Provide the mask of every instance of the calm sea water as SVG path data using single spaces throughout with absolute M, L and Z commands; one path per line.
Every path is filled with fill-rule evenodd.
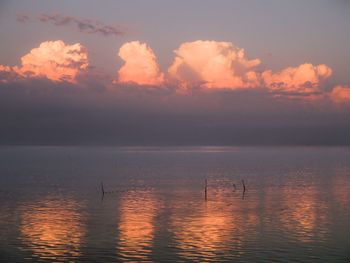
M 221 148 L 123 148 L 101 147 L 0 147 L 0 262 L 121 262 L 125 261 L 142 262 L 345 262 L 350 262 L 350 148 L 265 147 Z M 208 182 L 207 201 L 204 196 L 205 178 Z M 243 196 L 241 179 L 245 181 L 247 189 Z M 101 192 L 101 181 L 107 193 L 103 196 Z

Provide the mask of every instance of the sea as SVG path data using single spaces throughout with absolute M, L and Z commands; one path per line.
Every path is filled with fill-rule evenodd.
M 0 262 L 323 262 L 350 262 L 350 147 L 309 147 L 305 146 L 255 147 L 127 147 L 97 146 L 0 146 Z

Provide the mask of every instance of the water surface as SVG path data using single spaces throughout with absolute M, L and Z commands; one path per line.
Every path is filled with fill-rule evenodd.
M 350 262 L 350 148 L 284 147 L 261 147 L 223 148 L 211 147 L 159 148 L 67 147 L 0 147 L 0 262 L 122 262 L 126 261 L 143 262 Z M 205 178 L 208 182 L 208 196 L 204 198 Z M 243 194 L 241 180 L 245 181 L 248 190 Z M 105 195 L 101 194 L 101 181 L 104 185 Z

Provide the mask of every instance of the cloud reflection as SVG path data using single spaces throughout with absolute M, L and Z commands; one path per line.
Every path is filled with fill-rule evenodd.
M 67 261 L 74 260 L 82 254 L 80 250 L 83 238 L 85 235 L 85 229 L 82 222 L 83 220 L 80 210 L 79 204 L 75 200 L 69 199 L 64 200 L 48 198 L 33 204 L 26 205 L 20 209 L 23 210 L 21 217 L 21 226 L 20 224 L 21 239 L 24 245 L 30 248 L 34 256 L 42 260 Z
M 119 224 L 119 242 L 118 246 L 119 252 L 119 256 L 123 259 L 130 259 L 137 262 L 141 261 L 148 260 L 152 251 L 155 228 L 155 218 L 157 206 L 157 201 L 155 195 L 149 191 L 131 191 L 126 193 L 122 198 L 120 206 L 120 210 L 121 216 Z
M 241 201 L 239 196 L 234 200 L 224 192 L 215 193 L 211 192 L 212 201 L 205 202 L 189 204 L 185 202 L 181 202 L 175 205 L 175 209 L 171 219 L 175 243 L 181 257 L 186 261 L 201 262 L 209 262 L 228 251 L 230 256 L 230 260 L 239 257 L 244 250 L 245 240 L 248 235 L 252 238 L 258 222 L 258 218 L 251 207 L 242 207 L 246 205 Z M 233 203 L 227 202 L 229 197 Z
M 337 202 L 343 206 L 348 206 L 350 203 L 350 180 L 348 175 L 350 174 L 350 169 L 342 168 L 338 168 L 334 177 L 333 178 L 332 187 L 332 191 L 335 198 Z
M 318 193 L 316 188 L 313 186 L 306 187 L 298 187 L 288 188 L 284 189 L 283 201 L 287 209 L 282 212 L 281 216 L 281 220 L 284 226 L 291 235 L 296 238 L 302 242 L 311 242 L 314 240 L 316 233 L 322 235 L 324 231 L 316 231 L 316 229 L 321 227 L 321 230 L 324 224 L 326 219 L 326 215 L 322 213 L 325 207 L 321 204 L 323 203 L 316 201 L 320 199 L 317 196 Z

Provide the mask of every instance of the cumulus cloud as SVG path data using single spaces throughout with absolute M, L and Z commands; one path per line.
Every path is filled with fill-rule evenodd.
M 120 49 L 118 54 L 125 62 L 118 72 L 118 82 L 123 83 L 134 83 L 140 85 L 150 85 L 154 86 L 158 85 L 162 85 L 164 81 L 164 74 L 160 70 L 156 57 L 153 51 L 147 44 L 136 41 L 132 41 L 124 44 Z
M 315 66 L 311 64 L 303 64 L 296 67 L 289 67 L 279 72 L 275 73 L 270 70 L 264 71 L 262 74 L 262 79 L 265 86 L 271 91 L 281 95 L 293 95 L 314 96 L 322 93 L 320 84 L 323 80 L 331 76 L 332 72 L 332 69 L 325 65 L 321 65 Z
M 99 21 L 85 18 L 81 18 L 70 16 L 66 16 L 58 14 L 42 14 L 36 17 L 31 15 L 22 13 L 23 14 L 17 14 L 17 21 L 22 22 L 20 23 L 25 23 L 29 21 L 38 21 L 46 23 L 50 23 L 56 26 L 71 26 L 76 28 L 79 32 L 93 34 L 98 34 L 104 36 L 119 36 L 125 34 L 124 30 L 122 30 L 120 26 L 107 25 Z
M 350 102 L 350 86 L 339 86 L 341 85 L 334 87 L 332 91 L 331 92 L 330 96 L 332 100 L 333 101 L 337 103 L 341 103 Z
M 168 70 L 170 76 L 179 82 L 181 87 L 187 89 L 199 86 L 203 88 L 214 89 L 241 89 L 261 87 L 265 87 L 267 91 L 277 96 L 307 98 L 314 98 L 319 97 L 322 93 L 322 88 L 323 80 L 331 76 L 332 72 L 331 68 L 323 64 L 316 66 L 307 63 L 294 67 L 287 67 L 279 72 L 275 72 L 268 70 L 262 72 L 256 67 L 262 63 L 259 59 L 249 60 L 246 55 L 244 49 L 238 48 L 232 43 L 228 42 L 206 41 L 199 40 L 199 41 L 183 43 L 175 52 L 176 56 L 174 61 Z
M 261 63 L 259 59 L 247 60 L 244 49 L 239 48 L 228 42 L 206 41 L 199 40 L 199 41 L 183 43 L 175 52 L 176 56 L 174 61 L 168 70 L 171 77 L 178 81 L 183 88 L 188 88 L 199 85 L 205 88 L 228 88 L 232 89 L 257 87 L 259 84 L 259 76 L 254 68 Z
M 157 61 L 157 58 L 153 51 L 147 44 L 136 41 L 126 43 L 120 47 L 118 55 L 125 62 L 119 70 L 117 78 L 112 82 L 122 84 L 130 89 L 130 84 L 139 89 L 158 86 L 169 86 L 168 92 L 172 91 L 174 86 L 178 90 L 187 92 L 198 88 L 216 90 L 230 89 L 235 90 L 250 90 L 258 87 L 266 96 L 281 97 L 292 99 L 317 99 L 329 97 L 335 102 L 348 100 L 348 87 L 337 87 L 330 93 L 326 93 L 325 80 L 332 75 L 332 69 L 325 64 L 315 65 L 307 63 L 294 67 L 288 67 L 278 72 L 270 70 L 262 70 L 261 61 L 257 59 L 249 60 L 242 49 L 229 42 L 205 41 L 199 41 L 183 43 L 175 52 L 176 56 L 166 76 L 162 73 Z M 39 47 L 33 49 L 26 55 L 21 58 L 22 65 L 17 67 L 0 66 L 0 82 L 10 82 L 20 78 L 43 77 L 55 81 L 65 81 L 87 85 L 92 80 L 96 79 L 88 68 L 88 57 L 86 49 L 80 44 L 69 45 L 60 41 L 49 41 L 41 43 Z M 111 77 L 98 74 L 100 86 L 107 87 L 112 83 Z
M 56 41 L 48 41 L 41 43 L 39 47 L 32 50 L 21 58 L 22 65 L 21 67 L 17 67 L 0 66 L 1 80 L 4 82 L 11 80 L 16 76 L 17 77 L 27 78 L 34 77 L 45 77 L 54 81 L 66 81 L 74 83 L 79 73 L 87 69 L 88 65 L 88 56 L 85 47 L 78 43 L 71 45 L 65 44 L 62 40 Z
M 8 66 L 0 65 L 0 82 L 7 83 L 12 82 L 21 78 L 21 74 L 20 70 L 17 66 L 13 67 Z

